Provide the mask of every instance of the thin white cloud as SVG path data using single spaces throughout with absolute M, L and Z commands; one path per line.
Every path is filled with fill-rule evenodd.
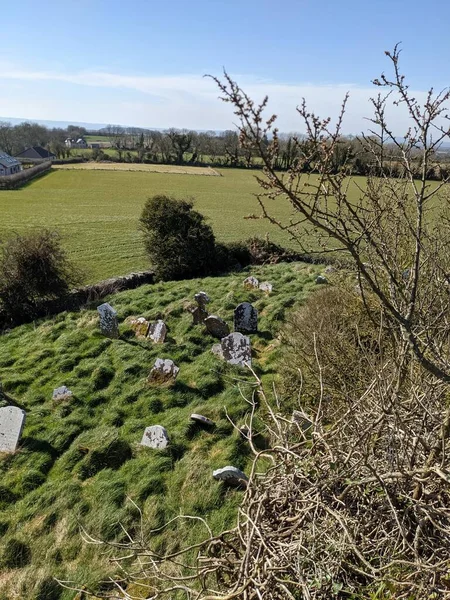
M 219 91 L 213 81 L 200 75 L 160 76 L 125 75 L 106 72 L 83 71 L 76 73 L 64 73 L 18 69 L 9 65 L 0 69 L 0 85 L 9 82 L 21 83 L 48 82 L 48 94 L 40 97 L 40 106 L 26 104 L 16 91 L 12 96 L 3 93 L 0 99 L 0 114 L 12 116 L 11 109 L 20 117 L 45 119 L 119 123 L 130 125 L 166 128 L 171 126 L 199 129 L 226 129 L 232 127 L 235 120 L 230 106 L 218 101 Z M 267 94 L 270 100 L 269 110 L 279 116 L 277 123 L 281 131 L 303 131 L 301 121 L 295 109 L 304 96 L 309 107 L 319 115 L 336 118 L 346 91 L 351 92 L 344 124 L 344 133 L 355 133 L 368 128 L 365 118 L 371 115 L 370 97 L 379 91 L 375 88 L 348 84 L 318 85 L 309 83 L 288 84 L 258 79 L 243 75 L 235 78 L 253 99 L 260 100 Z M 86 103 L 80 105 L 79 94 L 72 104 L 61 106 L 55 100 L 59 83 L 100 89 L 104 88 L 121 90 L 120 99 L 111 94 L 107 107 L 92 89 L 86 96 Z M 405 110 L 401 108 L 395 111 L 395 134 L 400 135 L 406 131 L 408 125 Z M 28 105 L 28 112 L 35 109 L 39 114 L 18 114 Z M 425 92 L 417 91 L 413 93 L 417 99 L 425 99 Z M 395 109 L 391 106 L 387 111 L 392 117 Z M 131 95 L 124 101 L 123 97 L 127 90 Z

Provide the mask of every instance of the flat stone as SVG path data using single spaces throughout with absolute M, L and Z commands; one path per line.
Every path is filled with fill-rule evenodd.
M 107 337 L 112 338 L 119 338 L 118 322 L 117 313 L 113 307 L 109 303 L 105 303 L 96 308 L 100 316 L 100 327 L 101 333 Z
M 201 306 L 196 306 L 191 312 L 193 319 L 193 324 L 195 325 L 199 324 L 203 324 L 205 320 L 208 316 L 208 312 Z
M 11 453 L 15 452 L 24 426 L 26 415 L 24 411 L 14 406 L 9 406 L 0 408 L 0 452 L 6 452 Z
M 137 337 L 147 337 L 148 331 L 150 326 L 150 322 L 143 317 L 127 317 L 126 322 L 135 333 Z
M 248 276 L 244 281 L 243 284 L 246 289 L 258 289 L 259 285 L 259 280 L 252 276 Z
M 271 283 L 266 281 L 259 284 L 259 289 L 263 291 L 267 294 L 269 294 L 273 291 L 273 287 Z
M 141 445 L 153 448 L 160 449 L 164 449 L 169 445 L 170 441 L 167 431 L 165 428 L 159 425 L 155 425 L 146 428 L 141 441 Z
M 203 291 L 201 291 L 194 295 L 195 302 L 196 301 L 198 305 L 198 306 L 204 308 L 210 301 L 210 299 L 208 295 Z
M 162 385 L 163 384 L 175 381 L 180 369 L 175 364 L 171 359 L 165 359 L 157 358 L 151 371 L 148 378 L 148 382 L 152 384 Z
M 223 353 L 223 351 L 221 343 L 218 343 L 213 345 L 211 350 L 213 354 L 214 354 L 220 358 L 222 359 L 224 358 Z
M 256 333 L 257 331 L 258 312 L 249 302 L 244 302 L 237 306 L 234 312 L 234 327 L 235 331 L 243 333 Z
M 316 278 L 315 283 L 318 284 L 326 284 L 328 283 L 328 279 L 324 276 L 322 275 L 318 275 Z
M 201 424 L 211 427 L 215 426 L 215 422 L 210 419 L 204 416 L 199 414 L 194 413 L 190 415 L 190 419 Z
M 224 320 L 219 317 L 215 315 L 210 315 L 205 319 L 204 323 L 209 333 L 215 337 L 221 339 L 229 334 L 230 330 L 228 324 Z
M 73 392 L 70 390 L 65 386 L 61 386 L 53 390 L 52 400 L 57 401 L 61 401 L 70 399 L 73 395 Z
M 213 477 L 217 480 L 221 480 L 225 482 L 230 485 L 238 487 L 246 487 L 248 482 L 248 477 L 242 471 L 237 468 L 233 466 L 227 466 L 213 471 Z
M 250 339 L 239 332 L 235 332 L 230 334 L 221 340 L 221 344 L 223 356 L 223 359 L 230 364 L 245 367 L 243 366 L 251 365 L 251 350 Z
M 167 327 L 162 320 L 159 320 L 155 323 L 150 325 L 148 332 L 148 337 L 154 341 L 152 342 L 159 343 L 164 343 L 167 333 Z

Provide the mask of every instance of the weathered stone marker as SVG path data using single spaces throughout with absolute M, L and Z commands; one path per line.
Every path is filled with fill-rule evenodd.
M 251 350 L 250 339 L 239 332 L 235 332 L 230 334 L 221 340 L 222 354 L 224 360 L 231 364 L 241 366 L 251 365 Z
M 215 425 L 214 421 L 204 416 L 199 414 L 194 413 L 190 415 L 190 419 L 196 422 L 206 426 L 209 427 L 214 427 Z
M 144 317 L 127 317 L 126 322 L 135 333 L 137 337 L 147 337 L 150 324 Z
M 61 401 L 68 400 L 73 397 L 73 392 L 70 390 L 65 386 L 61 386 L 53 390 L 52 400 L 57 401 Z
M 246 487 L 248 482 L 248 477 L 242 471 L 237 468 L 233 466 L 227 466 L 220 469 L 213 471 L 213 477 L 218 480 L 221 480 L 230 485 L 238 487 Z
M 252 276 L 250 276 L 244 280 L 243 284 L 246 289 L 258 289 L 259 285 L 259 280 Z
M 103 335 L 110 338 L 119 338 L 118 322 L 117 313 L 113 307 L 109 303 L 105 303 L 96 308 L 100 316 L 100 329 Z
M 148 378 L 148 383 L 153 384 L 160 385 L 171 382 L 174 382 L 180 370 L 171 359 L 165 359 L 157 358 L 151 371 Z
M 14 406 L 9 406 L 0 408 L 0 452 L 6 452 L 11 453 L 15 452 L 25 423 L 25 412 L 19 408 Z
M 315 283 L 318 284 L 326 284 L 328 283 L 328 279 L 324 276 L 322 275 L 318 275 L 316 278 Z
M 198 305 L 199 306 L 203 308 L 210 302 L 210 299 L 208 295 L 203 291 L 201 291 L 194 295 L 194 298 Z
M 195 325 L 204 323 L 205 320 L 208 316 L 208 312 L 201 306 L 197 306 L 191 310 L 191 312 L 193 319 L 193 324 Z
M 269 282 L 266 281 L 259 284 L 259 289 L 263 291 L 267 294 L 269 294 L 272 292 L 273 288 L 272 284 Z
M 167 327 L 162 320 L 159 320 L 155 323 L 150 325 L 148 331 L 148 337 L 156 343 L 164 343 L 167 333 Z
M 234 312 L 234 327 L 235 331 L 243 333 L 256 333 L 257 331 L 258 312 L 249 302 L 244 302 L 237 306 Z
M 209 333 L 215 337 L 221 339 L 229 334 L 230 330 L 228 324 L 216 315 L 210 315 L 205 319 L 204 323 Z
M 166 448 L 169 445 L 170 441 L 167 431 L 165 428 L 159 425 L 155 425 L 146 428 L 141 441 L 141 445 L 153 448 L 162 449 Z

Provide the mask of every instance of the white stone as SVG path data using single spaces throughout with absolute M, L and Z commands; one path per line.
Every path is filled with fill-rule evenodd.
M 167 333 L 167 327 L 162 320 L 158 320 L 155 324 L 150 325 L 148 332 L 148 337 L 156 343 L 164 343 Z
M 0 452 L 6 452 L 11 453 L 15 452 L 25 423 L 25 412 L 19 408 L 14 406 L 10 406 L 6 407 L 0 408 Z
M 334 273 L 336 270 L 336 268 L 331 265 L 328 265 L 325 269 L 324 273 L 325 272 L 327 274 Z
M 113 307 L 109 303 L 105 303 L 96 308 L 100 316 L 100 329 L 103 335 L 107 337 L 114 338 L 119 338 L 118 322 L 117 313 Z
M 199 414 L 194 413 L 190 415 L 190 419 L 194 421 L 198 422 L 207 426 L 212 427 L 215 425 L 214 421 L 204 416 Z
M 269 282 L 266 281 L 259 284 L 259 289 L 263 291 L 267 294 L 269 294 L 272 292 L 273 288 L 272 284 Z
M 242 471 L 237 468 L 233 466 L 227 466 L 213 471 L 213 476 L 215 479 L 224 481 L 230 485 L 247 487 L 248 477 Z
M 257 289 L 259 286 L 259 280 L 252 276 L 250 276 L 244 280 L 243 284 L 246 289 Z
M 243 333 L 256 333 L 257 331 L 258 312 L 249 302 L 244 302 L 237 306 L 234 312 L 234 330 Z
M 156 384 L 163 384 L 171 381 L 175 381 L 180 369 L 175 364 L 171 359 L 165 359 L 157 358 L 152 369 L 148 378 L 149 383 Z
M 222 347 L 221 343 L 216 343 L 218 344 L 214 344 L 211 349 L 212 353 L 222 359 L 224 358 L 223 353 Z
M 222 351 L 224 360 L 233 365 L 243 366 L 251 365 L 251 350 L 250 339 L 239 332 L 235 332 L 230 334 L 221 340 Z
M 141 445 L 153 448 L 160 449 L 164 449 L 169 445 L 170 441 L 167 431 L 165 428 L 159 425 L 155 425 L 146 428 L 141 441 Z
M 70 390 L 65 386 L 61 386 L 53 390 L 53 394 L 52 399 L 57 401 L 70 399 L 73 395 L 73 392 Z

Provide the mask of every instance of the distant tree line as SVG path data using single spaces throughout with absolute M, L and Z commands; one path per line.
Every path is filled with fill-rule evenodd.
M 48 128 L 39 124 L 26 122 L 16 125 L 0 121 L 0 149 L 12 155 L 18 154 L 27 147 L 39 145 L 48 149 L 60 159 L 70 158 L 81 151 L 66 147 L 65 141 L 68 137 L 75 139 L 89 135 L 98 135 L 115 153 L 105 152 L 106 147 L 94 148 L 89 156 L 94 160 L 104 160 L 122 162 L 174 164 L 179 165 L 209 165 L 215 167 L 225 167 L 255 169 L 262 168 L 261 160 L 254 151 L 241 144 L 239 133 L 235 130 L 198 132 L 192 130 L 172 128 L 164 131 L 110 125 L 98 131 L 89 131 L 84 127 L 70 125 L 66 128 Z M 344 169 L 350 174 L 359 175 L 373 174 L 375 163 L 379 160 L 367 149 L 377 141 L 343 135 L 333 147 L 331 168 L 336 174 Z M 274 166 L 277 170 L 288 170 L 301 164 L 303 172 L 315 172 L 317 168 L 315 156 L 311 149 L 311 142 L 304 134 L 280 133 L 277 142 L 279 147 Z M 450 176 L 450 152 L 436 152 L 426 178 L 440 180 Z M 394 144 L 384 144 L 383 170 L 394 177 L 402 176 L 402 157 L 397 156 L 398 150 Z M 417 152 L 416 176 L 421 177 L 420 149 L 412 149 L 412 159 Z M 86 156 L 85 150 L 81 155 Z

